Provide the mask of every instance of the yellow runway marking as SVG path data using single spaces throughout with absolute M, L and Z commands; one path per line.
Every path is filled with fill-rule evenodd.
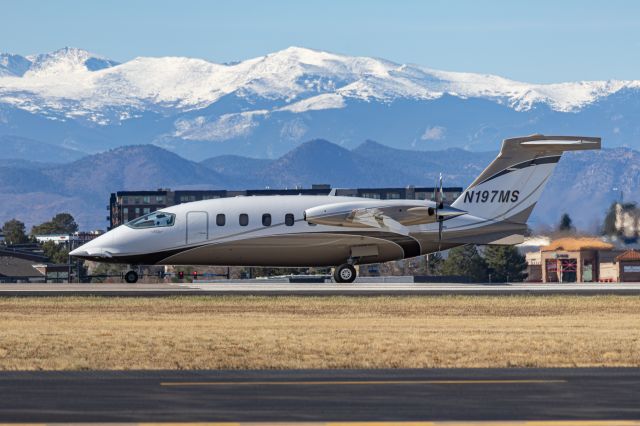
M 337 422 L 315 423 L 294 423 L 303 426 L 401 426 L 477 426 L 481 425 L 502 426 L 640 426 L 640 421 L 620 421 L 616 420 L 594 421 L 559 421 L 554 420 L 550 421 L 447 421 L 405 422 L 391 422 L 387 421 L 375 422 Z M 255 425 L 265 426 L 276 425 L 287 426 L 281 423 L 263 424 L 256 423 Z M 241 423 L 240 426 L 247 426 L 251 423 Z M 288 425 L 293 425 L 293 422 Z
M 391 422 L 387 421 L 377 422 L 337 422 L 315 423 L 296 423 L 302 426 L 398 426 L 477 426 L 481 425 L 502 426 L 640 426 L 640 421 L 611 420 L 595 421 L 561 421 L 551 420 L 553 421 L 438 421 L 416 422 Z M 269 426 L 269 424 L 262 424 L 259 426 Z M 240 424 L 246 426 L 250 424 Z
M 74 423 L 41 423 L 37 424 L 31 423 L 0 423 L 0 426 L 28 426 L 69 425 L 140 426 L 295 426 L 410 426 L 481 426 L 485 425 L 506 426 L 640 426 L 640 420 L 548 420 L 546 421 L 377 421 L 316 422 L 191 422 L 177 423 L 173 422 L 161 423 L 90 423 L 86 422 Z
M 355 385 L 411 385 L 422 384 L 445 385 L 489 384 L 537 384 L 560 383 L 566 383 L 566 380 L 523 379 L 525 380 L 421 380 L 414 381 L 408 380 L 374 381 L 249 381 L 227 382 L 161 382 L 160 385 L 169 387 L 173 386 L 178 387 L 207 386 L 294 386 L 298 385 L 311 386 L 332 386 Z
M 140 423 L 135 426 L 294 426 L 292 425 L 301 426 L 477 426 L 481 425 L 510 426 L 620 426 L 640 426 L 640 421 L 628 420 L 588 420 L 562 421 L 550 420 L 552 421 L 377 421 L 322 422 L 252 422 L 230 423 Z

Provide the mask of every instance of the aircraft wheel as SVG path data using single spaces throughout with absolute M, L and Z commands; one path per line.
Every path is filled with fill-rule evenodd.
M 138 275 L 137 272 L 133 271 L 129 271 L 125 274 L 124 278 L 127 283 L 136 283 L 138 279 Z
M 357 275 L 356 269 L 352 265 L 348 264 L 343 264 L 335 268 L 334 273 L 334 280 L 338 283 L 352 283 L 356 279 Z

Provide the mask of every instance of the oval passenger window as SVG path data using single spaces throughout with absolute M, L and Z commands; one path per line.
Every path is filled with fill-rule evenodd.
M 287 213 L 285 216 L 285 225 L 288 226 L 293 226 L 294 224 L 294 215 L 291 213 Z

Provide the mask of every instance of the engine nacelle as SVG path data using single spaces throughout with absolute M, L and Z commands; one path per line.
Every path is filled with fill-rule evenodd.
M 323 205 L 307 209 L 304 213 L 305 220 L 310 223 L 331 226 L 338 226 L 360 228 L 395 228 L 432 223 L 445 220 L 465 214 L 466 212 L 447 206 L 436 208 L 435 203 L 428 201 L 406 200 L 359 200 L 359 201 L 335 203 Z
M 355 216 L 355 212 L 359 209 L 371 207 L 370 203 L 364 202 L 355 202 L 353 203 L 339 203 L 323 205 L 315 207 L 305 210 L 304 214 L 304 218 L 307 222 L 317 224 L 331 226 L 342 226 L 366 228 L 371 227 L 353 220 Z

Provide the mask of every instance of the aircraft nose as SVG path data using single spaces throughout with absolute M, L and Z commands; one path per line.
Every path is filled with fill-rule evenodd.
M 111 241 L 113 237 L 107 233 L 96 238 L 71 251 L 69 254 L 70 256 L 88 259 L 103 258 L 108 258 L 112 257 L 111 253 L 108 248 Z

